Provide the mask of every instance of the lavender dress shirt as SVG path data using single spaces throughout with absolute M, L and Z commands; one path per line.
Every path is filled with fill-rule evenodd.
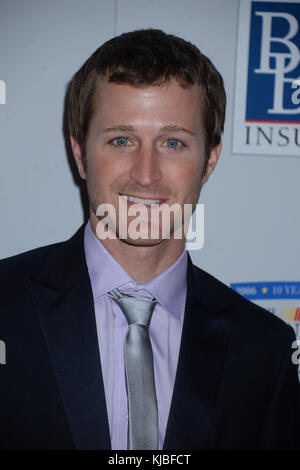
M 98 340 L 105 393 L 112 450 L 127 450 L 128 413 L 124 363 L 124 340 L 129 326 L 120 308 L 107 294 L 111 289 L 118 288 L 123 291 L 134 293 L 137 290 L 142 290 L 141 294 L 149 293 L 157 299 L 158 303 L 155 307 L 149 329 L 149 333 L 153 352 L 155 382 L 158 406 L 159 434 L 159 449 L 162 449 L 165 436 L 176 371 L 183 323 L 186 295 L 187 252 L 184 250 L 180 257 L 165 271 L 148 282 L 135 282 L 123 268 L 106 249 L 101 242 L 94 234 L 89 221 L 85 227 L 84 244 L 86 260 L 92 287 L 96 319 Z

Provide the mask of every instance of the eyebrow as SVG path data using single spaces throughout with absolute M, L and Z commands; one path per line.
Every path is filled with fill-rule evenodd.
M 134 132 L 134 127 L 132 126 L 124 125 L 120 125 L 118 126 L 117 126 L 106 128 L 102 131 L 104 133 L 116 131 L 130 132 Z
M 160 131 L 167 132 L 183 132 L 187 133 L 192 136 L 196 135 L 195 134 L 195 133 L 188 129 L 180 126 L 174 125 L 166 125 L 161 128 Z
M 167 125 L 162 127 L 158 130 L 161 132 L 170 132 L 174 133 L 183 132 L 187 133 L 192 136 L 196 135 L 195 134 L 195 133 L 188 129 L 180 126 L 174 125 Z M 106 128 L 101 132 L 105 133 L 117 131 L 128 132 L 135 132 L 135 128 L 133 126 L 127 125 L 121 125 L 117 126 Z

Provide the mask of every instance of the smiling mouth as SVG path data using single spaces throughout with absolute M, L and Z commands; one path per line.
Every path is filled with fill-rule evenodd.
M 167 200 L 161 199 L 152 199 L 140 198 L 126 195 L 120 194 L 120 198 L 121 197 L 131 203 L 149 205 L 159 205 L 166 201 Z

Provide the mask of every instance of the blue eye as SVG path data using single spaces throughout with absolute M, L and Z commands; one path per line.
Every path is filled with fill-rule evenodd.
M 128 144 L 128 138 L 123 137 L 119 137 L 119 138 L 114 139 L 115 144 L 118 146 L 127 146 Z
M 173 148 L 173 149 L 178 147 L 180 143 L 178 140 L 174 139 L 168 139 L 167 141 L 167 145 L 169 148 Z

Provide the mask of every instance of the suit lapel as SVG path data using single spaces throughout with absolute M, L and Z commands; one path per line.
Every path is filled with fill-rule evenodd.
M 187 297 L 180 350 L 172 399 L 164 445 L 164 449 L 190 449 L 190 450 L 211 448 L 211 430 L 214 414 L 222 380 L 222 374 L 233 323 L 234 313 L 234 308 L 226 302 L 226 294 L 222 299 L 213 291 L 213 282 L 209 282 L 210 276 L 194 266 L 189 257 L 187 277 Z
M 109 430 L 96 327 L 93 297 L 84 255 L 83 238 L 84 226 L 70 240 L 57 246 L 54 254 L 40 272 L 34 274 L 31 280 L 32 292 L 56 377 L 76 448 L 81 449 L 110 449 L 110 443 Z

